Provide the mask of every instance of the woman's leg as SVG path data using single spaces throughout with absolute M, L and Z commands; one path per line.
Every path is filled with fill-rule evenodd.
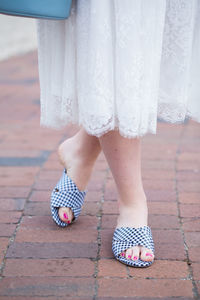
M 59 157 L 61 162 L 67 170 L 67 173 L 70 177 L 76 184 L 79 190 L 84 190 L 86 187 L 90 177 L 95 162 L 97 158 L 101 151 L 101 147 L 98 138 L 94 136 L 89 135 L 82 127 L 73 137 L 69 138 L 60 145 L 58 151 Z M 58 212 L 60 218 L 63 222 L 70 223 L 73 218 L 73 214 L 72 209 L 61 207 Z
M 138 227 L 147 225 L 148 219 L 148 212 L 145 193 L 144 192 L 141 175 L 141 162 L 140 139 L 129 139 L 121 136 L 118 131 L 111 131 L 99 138 L 100 143 L 114 178 L 119 194 L 119 216 L 117 222 L 117 227 L 127 226 L 130 227 Z M 149 261 L 153 260 L 153 255 L 152 251 L 141 246 L 137 246 L 126 250 L 125 254 L 126 258 L 137 260 L 140 255 L 141 260 Z

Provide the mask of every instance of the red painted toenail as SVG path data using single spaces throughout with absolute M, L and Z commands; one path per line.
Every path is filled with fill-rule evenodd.
M 154 256 L 150 253 L 146 253 L 146 256 L 150 256 L 152 257 Z
M 121 253 L 122 256 L 126 256 L 125 255 L 124 251 L 123 253 Z
M 137 260 L 139 258 L 136 256 L 134 256 L 134 259 Z
M 67 221 L 68 224 L 70 224 L 70 221 Z
M 128 254 L 128 258 L 131 258 L 130 254 L 129 256 Z
M 68 216 L 65 212 L 63 215 L 65 219 L 68 219 Z

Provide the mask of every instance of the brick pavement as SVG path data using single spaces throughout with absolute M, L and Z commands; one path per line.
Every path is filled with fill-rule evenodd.
M 39 90 L 37 60 L 37 51 L 22 56 L 11 58 L 0 63 L 0 171 L 0 285 L 0 300 L 48 299 L 89 300 L 140 299 L 145 300 L 166 299 L 200 299 L 200 227 L 200 125 L 191 121 L 178 125 L 159 123 L 157 135 L 148 135 L 143 138 L 142 163 L 144 185 L 149 205 L 149 224 L 152 228 L 156 249 L 156 260 L 150 268 L 142 269 L 130 268 L 114 260 L 111 250 L 111 241 L 117 215 L 117 197 L 113 180 L 110 171 L 102 154 L 98 157 L 88 189 L 85 205 L 78 221 L 68 228 L 59 228 L 52 220 L 50 215 L 49 198 L 51 190 L 60 176 L 62 169 L 57 160 L 56 150 L 59 143 L 76 132 L 77 128 L 71 125 L 61 132 L 39 127 Z

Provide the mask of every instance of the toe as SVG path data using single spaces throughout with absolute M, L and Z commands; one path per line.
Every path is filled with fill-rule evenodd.
M 120 254 L 122 255 L 120 256 L 125 257 L 126 253 L 125 251 Z
M 141 247 L 141 254 L 140 256 L 141 260 L 146 261 L 153 261 L 154 257 L 154 255 L 152 251 L 153 250 L 148 249 L 144 247 Z
M 137 246 L 133 247 L 132 248 L 132 254 L 131 259 L 134 260 L 138 260 L 139 258 L 140 248 Z
M 126 250 L 126 252 L 125 256 L 127 259 L 131 259 L 133 252 L 132 248 L 130 248 Z
M 64 222 L 68 224 L 70 224 L 72 221 L 73 217 L 73 213 L 71 209 L 67 207 L 60 207 L 58 211 L 59 218 Z

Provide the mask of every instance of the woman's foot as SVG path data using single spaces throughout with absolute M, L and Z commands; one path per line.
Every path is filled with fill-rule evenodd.
M 58 152 L 59 159 L 61 163 L 67 171 L 68 176 L 72 179 L 80 191 L 84 191 L 86 187 L 92 172 L 93 166 L 97 156 L 91 155 L 82 149 L 80 149 L 76 142 L 75 137 L 72 137 L 63 142 L 59 147 Z M 74 218 L 73 211 L 68 207 L 60 207 L 58 211 L 59 218 L 64 222 L 70 224 Z M 94 153 L 95 155 L 95 150 Z
M 138 201 L 134 201 L 134 203 L 130 205 L 125 205 L 120 202 L 119 207 L 119 214 L 120 212 L 117 222 L 117 227 L 115 228 L 126 227 L 134 227 L 136 228 L 140 227 L 147 226 L 148 212 L 148 210 L 145 196 L 142 196 Z M 121 256 L 126 257 L 125 258 L 137 261 L 139 258 L 144 261 L 153 261 L 154 257 L 152 250 L 146 248 L 141 246 L 136 246 L 131 248 L 130 248 L 125 251 L 121 253 Z

